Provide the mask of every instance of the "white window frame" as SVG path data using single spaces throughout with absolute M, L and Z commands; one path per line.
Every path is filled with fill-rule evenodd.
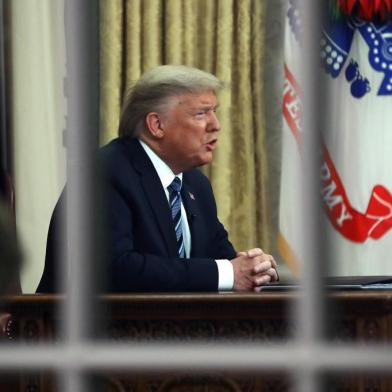
M 204 371 L 221 370 L 258 371 L 283 371 L 295 377 L 298 392 L 313 392 L 319 390 L 321 385 L 319 377 L 327 372 L 356 371 L 379 372 L 392 370 L 391 345 L 330 344 L 322 340 L 321 325 L 324 294 L 321 289 L 320 268 L 322 260 L 318 253 L 319 245 L 317 214 L 318 204 L 317 196 L 318 176 L 316 151 L 317 133 L 306 131 L 316 128 L 319 120 L 315 82 L 318 65 L 318 35 L 308 33 L 317 30 L 317 3 L 313 0 L 302 0 L 306 23 L 304 45 L 307 56 L 304 60 L 303 67 L 305 75 L 314 75 L 307 78 L 304 88 L 305 105 L 308 114 L 304 120 L 305 133 L 314 137 L 304 138 L 304 157 L 307 182 L 303 184 L 304 208 L 307 212 L 302 223 L 304 255 L 302 270 L 302 292 L 292 312 L 298 326 L 298 335 L 290 342 L 270 344 L 234 342 L 226 343 L 178 343 L 158 341 L 154 343 L 139 344 L 130 342 L 126 345 L 96 341 L 92 342 L 86 339 L 90 309 L 88 300 L 90 287 L 86 286 L 89 276 L 85 260 L 91 258 L 91 242 L 87 232 L 79 223 L 81 218 L 89 219 L 85 214 L 90 189 L 86 180 L 89 176 L 91 167 L 86 157 L 91 145 L 89 133 L 91 113 L 89 80 L 86 76 L 86 54 L 91 50 L 88 32 L 89 8 L 79 0 L 67 0 L 66 13 L 66 23 L 68 75 L 66 80 L 68 103 L 68 129 L 67 134 L 68 156 L 68 221 L 73 230 L 68 232 L 68 255 L 72 261 L 71 279 L 63 279 L 68 291 L 67 300 L 62 311 L 66 322 L 64 332 L 65 339 L 57 344 L 37 344 L 7 343 L 0 347 L 0 371 L 10 371 L 21 369 L 36 371 L 51 370 L 62 375 L 62 390 L 72 392 L 85 390 L 84 376 L 87 372 L 103 370 L 145 370 L 149 371 L 182 370 Z M 67 273 L 64 266 L 63 277 Z

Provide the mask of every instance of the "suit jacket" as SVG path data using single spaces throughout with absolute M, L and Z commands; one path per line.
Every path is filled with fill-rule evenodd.
M 156 291 L 213 291 L 218 289 L 218 271 L 214 259 L 231 259 L 235 257 L 235 251 L 222 224 L 218 221 L 215 201 L 209 180 L 197 168 L 184 173 L 181 194 L 183 203 L 186 211 L 191 233 L 191 259 L 178 259 L 176 236 L 169 204 L 160 180 L 152 163 L 137 139 L 121 138 L 114 140 L 100 150 L 100 161 L 102 166 L 104 211 L 105 211 L 106 265 L 109 288 L 113 292 Z M 53 236 L 50 228 L 48 237 L 47 256 L 46 264 L 53 264 L 48 258 L 53 251 L 53 246 L 49 242 Z M 38 291 L 45 292 L 45 284 L 41 284 Z M 42 283 L 46 280 L 44 271 Z M 58 213 L 55 208 L 54 216 Z

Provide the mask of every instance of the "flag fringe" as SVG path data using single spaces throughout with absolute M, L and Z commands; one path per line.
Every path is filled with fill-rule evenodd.
M 294 276 L 299 278 L 300 274 L 300 262 L 288 242 L 285 238 L 281 232 L 278 235 L 278 249 L 281 256 Z

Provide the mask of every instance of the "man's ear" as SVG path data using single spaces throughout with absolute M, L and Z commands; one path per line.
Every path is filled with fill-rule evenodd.
M 159 113 L 155 112 L 151 112 L 146 115 L 146 122 L 147 128 L 152 137 L 159 139 L 161 139 L 164 135 L 163 125 Z

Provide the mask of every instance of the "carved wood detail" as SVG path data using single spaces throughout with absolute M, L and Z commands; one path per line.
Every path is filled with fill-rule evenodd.
M 179 341 L 190 340 L 194 338 L 214 341 L 239 339 L 244 340 L 260 340 L 267 341 L 288 338 L 288 324 L 282 320 L 267 319 L 261 320 L 153 320 L 138 321 L 122 319 L 110 321 L 106 329 L 106 337 L 115 340 L 127 339 L 142 340 L 167 339 Z
M 95 385 L 100 386 L 104 392 L 199 392 L 210 391 L 223 392 L 244 392 L 259 391 L 278 392 L 289 391 L 291 388 L 288 382 L 288 378 L 283 376 L 262 376 L 253 374 L 245 375 L 233 375 L 218 373 L 210 373 L 208 374 L 191 375 L 185 374 L 165 374 L 123 375 L 119 374 L 115 375 L 99 376 Z
M 326 379 L 324 383 L 324 390 L 330 392 L 356 392 L 360 391 L 371 392 L 389 392 L 391 389 L 392 381 L 391 376 L 385 375 L 352 374 L 351 373 L 346 375 L 331 376 Z

